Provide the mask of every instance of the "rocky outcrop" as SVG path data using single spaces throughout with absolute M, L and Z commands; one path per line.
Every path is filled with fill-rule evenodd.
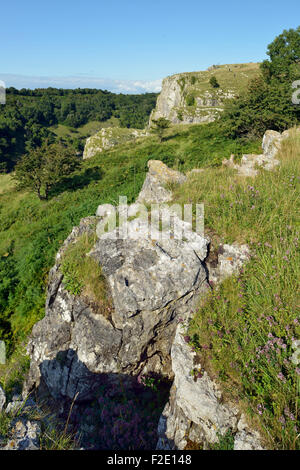
M 83 159 L 87 159 L 92 157 L 97 154 L 109 149 L 117 145 L 126 143 L 131 142 L 139 138 L 144 137 L 148 135 L 147 131 L 136 129 L 132 129 L 113 127 L 108 128 L 104 128 L 94 135 L 88 138 L 86 142 L 83 154 Z
M 89 255 L 100 264 L 107 280 L 114 307 L 106 316 L 96 312 L 88 299 L 73 295 L 66 289 L 60 268 L 64 252 L 70 244 L 74 244 L 80 235 L 93 232 L 101 217 L 83 219 L 78 227 L 74 228 L 56 258 L 56 263 L 50 273 L 45 318 L 34 326 L 28 346 L 28 352 L 31 358 L 31 366 L 24 393 L 39 385 L 41 379 L 55 399 L 67 398 L 72 400 L 76 394 L 78 402 L 91 399 L 105 374 L 119 374 L 131 376 L 152 372 L 171 378 L 170 351 L 179 317 L 185 317 L 192 308 L 199 295 L 208 287 L 206 271 L 203 262 L 207 255 L 208 240 L 192 231 L 192 227 L 180 221 L 176 214 L 168 212 L 173 222 L 184 225 L 185 237 L 181 241 L 170 235 L 170 227 L 158 229 L 155 237 L 148 230 L 148 220 L 138 213 L 137 204 L 129 207 L 129 215 L 134 211 L 136 215 L 126 226 L 127 237 L 122 235 L 120 227 L 99 236 Z M 168 168 L 160 162 L 149 161 L 149 180 L 138 199 L 149 201 L 159 185 L 171 182 L 184 182 L 185 176 Z M 98 208 L 97 214 L 104 216 L 109 212 L 105 205 Z
M 99 223 L 105 224 L 106 217 L 112 215 L 112 207 L 106 204 L 98 207 L 96 217 L 83 218 L 78 227 L 74 228 L 57 255 L 55 266 L 50 270 L 45 318 L 34 326 L 27 348 L 31 359 L 30 371 L 24 387 L 24 396 L 34 389 L 42 393 L 46 392 L 61 406 L 75 400 L 78 407 L 94 400 L 101 400 L 99 393 L 105 387 L 106 393 L 120 384 L 120 377 L 124 388 L 133 388 L 138 378 L 152 374 L 174 380 L 169 401 L 160 420 L 158 448 L 184 448 L 188 438 L 205 446 L 216 442 L 217 435 L 230 430 L 235 433 L 235 444 L 237 448 L 260 447 L 258 436 L 244 425 L 238 409 L 234 405 L 223 403 L 220 388 L 206 373 L 195 382 L 190 374 L 194 361 L 194 353 L 183 339 L 182 320 L 187 321 L 195 307 L 210 287 L 208 281 L 219 282 L 240 268 L 249 256 L 248 246 L 224 245 L 219 249 L 217 264 L 207 259 L 209 240 L 192 230 L 192 224 L 182 220 L 172 207 L 163 205 L 153 211 L 150 218 L 159 221 L 161 216 L 170 223 L 165 226 L 154 225 L 149 232 L 148 214 L 143 212 L 141 203 L 164 202 L 171 200 L 171 184 L 181 184 L 187 178 L 179 172 L 172 170 L 159 161 L 149 161 L 149 173 L 136 203 L 128 207 L 128 222 L 102 233 Z M 67 290 L 61 268 L 64 254 L 70 245 L 75 245 L 81 235 L 97 233 L 96 241 L 88 256 L 99 264 L 106 279 L 113 307 L 104 312 L 99 313 L 89 298 L 72 294 Z M 184 237 L 176 237 L 178 228 L 184 232 Z
M 243 155 L 240 164 L 234 162 L 234 155 L 231 155 L 230 159 L 224 159 L 222 163 L 224 166 L 235 169 L 242 176 L 248 176 L 255 177 L 258 173 L 258 169 L 261 168 L 270 171 L 280 164 L 279 160 L 275 158 L 281 147 L 281 144 L 283 140 L 291 136 L 293 132 L 300 133 L 300 128 L 287 130 L 282 133 L 271 130 L 266 131 L 263 138 L 262 145 L 263 154 L 257 155 L 255 154 Z
M 187 92 L 185 93 L 180 81 L 182 79 L 181 74 L 178 74 L 164 79 L 162 83 L 162 90 L 157 100 L 156 108 L 152 111 L 150 119 L 150 127 L 152 121 L 163 117 L 169 120 L 174 124 L 184 124 L 210 122 L 214 121 L 219 115 L 223 108 L 222 107 L 224 99 L 233 97 L 234 95 L 230 93 L 225 93 L 220 90 L 218 92 L 206 91 L 203 96 L 194 98 L 193 106 L 187 106 L 186 99 Z
M 174 375 L 174 381 L 171 388 L 169 400 L 161 416 L 158 428 L 157 450 L 184 450 L 189 441 L 203 449 L 210 449 L 212 445 L 219 442 L 219 436 L 230 432 L 234 437 L 234 450 L 263 450 L 261 438 L 258 432 L 249 428 L 245 418 L 235 403 L 229 403 L 224 401 L 221 390 L 217 383 L 213 381 L 203 368 L 196 354 L 187 343 L 189 339 L 186 335 L 186 326 L 179 324 L 177 328 L 171 352 L 172 368 Z M 212 268 L 208 271 L 213 273 L 212 279 L 216 282 L 220 282 L 227 277 L 238 271 L 249 258 L 250 253 L 247 246 L 229 245 L 224 245 L 220 251 L 217 268 Z
M 7 436 L 0 436 L 0 450 L 39 450 L 40 446 L 39 440 L 41 433 L 41 428 L 40 423 L 31 417 L 36 409 L 36 404 L 31 398 L 23 400 L 20 396 L 14 396 L 12 401 L 7 404 L 6 408 L 2 412 L 10 416 L 10 422 Z M 5 394 L 0 386 L 0 413 L 1 411 L 1 402 L 3 407 L 6 400 Z
M 6 397 L 4 391 L 1 386 L 0 384 L 0 412 L 1 412 L 4 406 L 6 401 Z
M 210 122 L 214 121 L 220 114 L 223 110 L 225 101 L 233 98 L 239 94 L 239 91 L 245 87 L 251 77 L 257 75 L 259 67 L 255 64 L 236 64 L 220 66 L 216 69 L 208 69 L 207 71 L 188 73 L 182 73 L 167 77 L 163 80 L 161 93 L 158 97 L 156 107 L 152 112 L 150 117 L 149 126 L 151 126 L 152 121 L 161 118 L 165 118 L 169 120 L 174 124 L 184 124 Z M 209 80 L 215 74 L 220 80 L 220 87 L 214 88 L 210 85 Z M 227 87 L 230 82 L 230 88 Z
M 160 161 L 154 160 L 148 160 L 148 167 L 149 170 L 140 193 L 137 199 L 137 202 L 144 203 L 162 203 L 172 201 L 172 191 L 166 187 L 167 185 L 178 184 L 182 184 L 186 180 L 186 176 L 179 172 L 168 168 L 165 164 Z

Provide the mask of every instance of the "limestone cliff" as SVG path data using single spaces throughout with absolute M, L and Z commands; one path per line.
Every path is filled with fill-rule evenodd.
M 254 77 L 258 74 L 258 64 L 234 64 L 232 65 L 214 66 L 207 70 L 202 72 L 184 73 L 178 74 L 165 78 L 162 85 L 162 90 L 157 100 L 156 108 L 153 111 L 150 118 L 150 126 L 152 120 L 163 117 L 175 124 L 201 123 L 214 121 L 223 109 L 225 99 L 232 99 L 245 89 L 250 79 Z M 216 77 L 219 87 L 214 88 L 210 83 L 210 79 L 214 76 Z

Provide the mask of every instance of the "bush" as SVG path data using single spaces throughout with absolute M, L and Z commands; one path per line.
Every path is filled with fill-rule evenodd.
M 194 106 L 195 102 L 195 100 L 194 96 L 190 95 L 187 95 L 186 100 L 187 107 L 188 106 Z
M 219 88 L 220 86 L 218 82 L 216 77 L 214 76 L 212 76 L 209 81 L 210 85 L 214 88 Z

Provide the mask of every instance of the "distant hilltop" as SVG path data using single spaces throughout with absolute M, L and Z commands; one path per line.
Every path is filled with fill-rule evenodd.
M 163 79 L 162 90 L 157 100 L 156 108 L 152 112 L 150 118 L 150 126 L 153 119 L 157 119 L 163 117 L 175 124 L 201 123 L 214 121 L 223 109 L 225 99 L 231 99 L 239 95 L 239 93 L 246 89 L 249 81 L 260 74 L 258 63 L 213 65 L 205 71 L 191 72 L 176 74 Z

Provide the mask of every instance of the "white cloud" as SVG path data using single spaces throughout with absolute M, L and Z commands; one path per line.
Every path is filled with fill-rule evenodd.
M 18 89 L 25 88 L 44 88 L 48 87 L 63 88 L 94 88 L 105 89 L 117 93 L 131 93 L 160 92 L 162 80 L 161 79 L 145 81 L 141 80 L 123 80 L 107 79 L 90 76 L 80 75 L 82 76 L 57 77 L 43 76 L 45 77 L 34 76 L 30 76 L 2 73 L 0 71 L 0 79 L 5 81 L 7 88 L 12 86 Z

